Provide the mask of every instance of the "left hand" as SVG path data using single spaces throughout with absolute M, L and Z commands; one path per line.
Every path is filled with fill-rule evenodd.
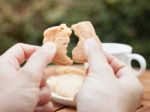
M 49 102 L 51 98 L 50 95 L 50 89 L 46 85 L 44 80 L 42 79 L 43 75 L 43 71 L 46 67 L 52 60 L 56 52 L 56 45 L 52 43 L 47 43 L 41 47 L 23 44 L 17 44 L 4 53 L 0 58 L 0 112 L 50 112 L 52 109 L 52 104 L 53 103 Z M 21 64 L 28 60 L 25 65 L 21 68 Z

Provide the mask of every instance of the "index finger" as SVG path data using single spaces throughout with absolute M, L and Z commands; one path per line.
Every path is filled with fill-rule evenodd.
M 114 72 L 117 77 L 121 77 L 121 74 L 118 74 L 121 72 L 118 72 L 122 69 L 127 67 L 127 65 L 126 64 L 115 57 L 109 54 L 105 53 L 105 55 L 109 64 L 112 68 Z
M 36 51 L 39 47 L 34 45 L 30 45 L 21 43 L 19 43 L 15 45 L 9 49 L 2 55 L 1 54 L 1 58 L 0 59 L 6 63 L 7 63 L 17 70 L 20 68 L 20 64 L 21 64 L 32 55 L 32 53 Z
M 95 73 L 98 74 L 99 76 L 106 77 L 114 77 L 113 75 L 114 73 L 110 65 L 109 65 L 104 53 L 101 47 L 100 46 L 95 40 L 91 39 L 87 39 L 84 44 L 85 44 L 84 47 L 85 54 L 86 54 L 89 66 L 89 72 L 93 73 L 94 75 Z

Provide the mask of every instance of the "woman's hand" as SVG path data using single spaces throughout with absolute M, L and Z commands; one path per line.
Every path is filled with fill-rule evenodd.
M 142 93 L 143 88 L 142 87 L 136 76 L 135 76 L 127 65 L 121 62 L 113 56 L 104 54 L 102 50 L 101 46 L 97 45 L 97 44 L 94 40 L 90 39 L 85 42 L 85 46 L 84 50 L 88 60 L 89 67 L 87 77 L 83 86 L 77 97 L 77 106 L 78 112 L 135 112 L 136 108 L 139 106 L 140 100 Z
M 24 44 L 17 44 L 4 53 L 0 58 L 0 112 L 50 112 L 52 109 L 52 104 L 53 103 L 49 102 L 51 98 L 49 89 L 47 85 L 45 83 L 43 76 L 43 71 L 46 66 L 50 63 L 54 56 L 56 52 L 56 48 L 55 44 L 51 43 L 47 43 L 41 47 L 28 45 Z M 28 60 L 22 68 L 21 64 Z

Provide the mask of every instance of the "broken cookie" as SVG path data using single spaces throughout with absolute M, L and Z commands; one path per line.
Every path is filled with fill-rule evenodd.
M 65 25 L 67 24 L 61 24 L 60 26 L 56 26 L 49 28 L 44 31 L 44 36 L 43 43 L 49 42 L 50 41 L 55 43 L 57 47 L 57 51 L 55 56 L 53 60 L 53 61 L 55 64 L 64 65 L 70 65 L 74 62 L 67 56 L 67 48 L 70 41 L 70 36 L 72 32 L 72 30 Z
M 88 39 L 93 38 L 91 39 L 95 39 L 99 44 L 100 42 L 99 37 L 97 36 L 93 26 L 91 23 L 92 22 L 86 21 L 82 22 L 80 22 L 76 24 L 72 25 L 72 27 L 71 27 L 75 33 L 75 35 L 79 37 L 79 41 L 76 47 L 73 49 L 72 54 L 73 58 L 72 56 L 73 61 L 79 63 L 83 63 L 87 61 L 85 55 L 84 56 L 84 51 L 83 49 L 84 45 L 83 45 L 85 40 Z

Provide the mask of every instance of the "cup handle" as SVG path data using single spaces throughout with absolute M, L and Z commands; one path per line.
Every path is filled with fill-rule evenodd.
M 138 54 L 129 54 L 128 56 L 130 60 L 130 64 L 128 65 L 134 70 L 132 71 L 136 74 L 134 75 L 138 75 L 137 76 L 142 74 L 142 72 L 143 74 L 146 68 L 146 61 L 143 56 L 142 56 Z M 131 62 L 132 60 L 136 60 L 140 65 L 140 69 L 138 71 L 133 69 Z

